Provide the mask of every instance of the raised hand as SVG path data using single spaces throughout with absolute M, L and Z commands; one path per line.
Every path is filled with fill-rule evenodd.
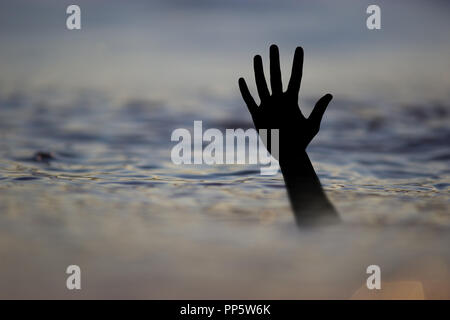
M 256 129 L 280 129 L 280 157 L 293 155 L 289 152 L 286 140 L 295 143 L 289 147 L 298 148 L 304 150 L 319 130 L 322 117 L 328 105 L 332 98 L 332 94 L 327 94 L 319 99 L 309 117 L 305 118 L 300 109 L 298 103 L 298 98 L 302 76 L 303 62 L 303 50 L 300 46 L 296 48 L 292 67 L 291 77 L 286 91 L 283 92 L 280 66 L 279 51 L 276 45 L 270 46 L 270 75 L 271 93 L 270 93 L 264 76 L 262 59 L 260 55 L 254 56 L 254 70 L 257 89 L 261 102 L 258 106 L 249 91 L 247 84 L 243 78 L 239 78 L 239 85 L 241 93 L 253 119 Z
M 261 102 L 259 107 L 251 95 L 244 79 L 240 77 L 239 82 L 240 91 L 253 119 L 256 129 L 279 129 L 279 158 L 278 158 L 296 220 L 299 225 L 335 222 L 339 220 L 337 213 L 327 198 L 316 175 L 305 149 L 318 132 L 323 115 L 333 96 L 329 93 L 319 99 L 309 117 L 307 118 L 301 113 L 298 103 L 298 97 L 302 77 L 303 61 L 303 51 L 302 47 L 297 47 L 295 52 L 290 80 L 286 91 L 283 92 L 278 46 L 272 45 L 270 49 L 270 76 L 271 94 L 269 90 L 264 75 L 261 56 L 257 55 L 254 58 L 254 70 L 257 89 Z M 269 152 L 271 152 L 271 147 L 269 141 L 266 145 Z M 276 158 L 276 154 L 271 154 Z

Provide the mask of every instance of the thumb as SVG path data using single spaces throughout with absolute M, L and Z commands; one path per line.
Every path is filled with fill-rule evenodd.
M 316 104 L 309 117 L 309 119 L 313 125 L 319 127 L 324 113 L 330 101 L 331 101 L 333 97 L 331 94 L 327 94 L 318 100 Z

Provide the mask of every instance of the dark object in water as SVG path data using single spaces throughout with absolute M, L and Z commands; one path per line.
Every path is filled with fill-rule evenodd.
M 33 155 L 32 160 L 38 162 L 43 162 L 47 163 L 51 161 L 51 160 L 55 160 L 55 157 L 53 153 L 51 152 L 38 151 Z
M 273 44 L 270 48 L 270 73 L 271 93 L 269 92 L 263 69 L 262 57 L 257 54 L 254 58 L 254 67 L 257 90 L 260 97 L 260 106 L 255 102 L 244 79 L 239 78 L 239 88 L 253 120 L 256 129 L 279 129 L 279 148 L 278 159 L 296 221 L 299 226 L 334 223 L 339 221 L 338 213 L 327 197 L 324 191 L 306 152 L 306 148 L 319 131 L 322 118 L 327 107 L 332 98 L 332 94 L 327 94 L 319 99 L 308 118 L 301 113 L 298 103 L 298 97 L 303 71 L 303 49 L 298 46 L 295 52 L 291 76 L 286 92 L 283 90 L 278 47 Z M 272 153 L 271 143 L 266 143 L 267 150 L 277 159 L 277 154 Z

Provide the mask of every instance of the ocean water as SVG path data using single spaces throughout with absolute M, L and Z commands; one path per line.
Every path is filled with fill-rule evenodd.
M 421 27 L 399 24 L 403 7 L 385 4 L 386 30 L 374 36 L 355 24 L 364 21 L 364 5 L 337 7 L 287 3 L 275 8 L 266 2 L 256 9 L 246 2 L 228 7 L 217 2 L 191 5 L 175 2 L 168 5 L 157 2 L 148 7 L 139 1 L 128 7 L 115 2 L 108 9 L 87 3 L 80 4 L 87 17 L 81 32 L 73 33 L 56 27 L 61 7 L 45 0 L 35 6 L 42 12 L 43 20 L 27 20 L 26 14 L 10 19 L 2 16 L 0 65 L 3 71 L 0 80 L 0 298 L 345 298 L 354 297 L 365 286 L 367 265 L 380 265 L 386 298 L 450 298 L 450 207 L 450 131 L 449 76 L 448 7 L 439 1 L 430 6 L 413 2 L 409 18 L 423 15 L 428 23 Z M 204 128 L 251 128 L 251 120 L 237 89 L 237 80 L 242 74 L 252 83 L 252 54 L 260 53 L 267 63 L 268 44 L 279 42 L 284 70 L 289 70 L 294 46 L 304 44 L 306 55 L 300 105 L 307 115 L 320 93 L 331 92 L 335 97 L 327 111 L 320 131 L 307 150 L 328 196 L 339 212 L 343 222 L 335 226 L 299 229 L 294 222 L 281 175 L 261 176 L 257 165 L 179 166 L 171 162 L 171 132 L 178 127 L 193 130 L 193 121 L 202 119 Z M 75 292 L 66 290 L 66 268 L 73 263 L 82 269 L 82 291 Z M 13 11 L 17 4 L 8 3 L 1 12 Z M 434 44 L 426 35 L 434 34 Z

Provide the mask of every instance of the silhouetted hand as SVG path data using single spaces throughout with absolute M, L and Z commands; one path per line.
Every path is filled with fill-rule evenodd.
M 309 117 L 307 118 L 301 113 L 298 103 L 298 96 L 302 77 L 303 57 L 303 51 L 302 47 L 297 47 L 295 52 L 291 76 L 287 89 L 283 93 L 278 47 L 274 44 L 270 48 L 270 73 L 271 93 L 270 93 L 264 76 L 262 60 L 258 54 L 254 58 L 254 68 L 256 84 L 261 103 L 257 105 L 250 93 L 244 79 L 240 77 L 239 82 L 240 91 L 253 119 L 256 129 L 279 129 L 279 157 L 271 151 L 270 139 L 266 143 L 266 147 L 279 162 L 296 220 L 299 225 L 334 223 L 339 221 L 337 213 L 323 191 L 319 180 L 305 150 L 308 145 L 318 132 L 323 115 L 333 96 L 329 93 L 319 99 Z
M 293 152 L 299 151 L 289 149 L 298 149 L 305 150 L 308 145 L 313 138 L 319 131 L 321 119 L 328 105 L 332 98 L 332 94 L 327 94 L 319 99 L 308 119 L 301 113 L 298 103 L 298 97 L 302 77 L 303 61 L 303 48 L 297 47 L 295 52 L 292 69 L 291 77 L 286 91 L 283 93 L 278 46 L 272 45 L 270 48 L 270 75 L 271 93 L 270 93 L 264 76 L 262 59 L 260 55 L 254 56 L 254 70 L 257 89 L 261 102 L 258 106 L 251 95 L 244 79 L 240 77 L 239 82 L 240 91 L 253 119 L 256 129 L 280 129 L 280 158 L 293 156 Z

